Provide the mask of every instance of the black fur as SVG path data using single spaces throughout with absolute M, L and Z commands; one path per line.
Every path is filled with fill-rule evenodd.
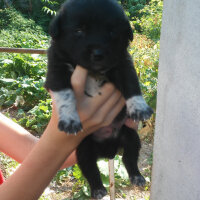
M 113 83 L 122 93 L 126 100 L 136 96 L 141 96 L 141 92 L 136 72 L 130 55 L 128 54 L 127 49 L 129 42 L 133 40 L 133 35 L 131 27 L 128 20 L 121 7 L 115 0 L 68 0 L 62 7 L 60 11 L 51 24 L 50 29 L 50 34 L 52 38 L 51 45 L 48 51 L 48 71 L 45 86 L 55 92 L 64 90 L 67 88 L 72 89 L 70 81 L 73 70 L 77 64 L 82 66 L 94 74 L 105 76 L 107 80 Z M 84 139 L 77 149 L 77 153 L 78 163 L 84 175 L 87 179 L 91 188 L 91 194 L 93 198 L 101 198 L 107 193 L 102 184 L 96 162 L 99 157 L 108 158 L 113 158 L 121 147 L 124 151 L 123 156 L 123 160 L 129 175 L 131 183 L 141 186 L 145 184 L 145 180 L 141 175 L 137 166 L 140 147 L 140 141 L 136 131 L 125 126 L 123 123 L 127 115 L 135 120 L 143 120 L 150 117 L 152 113 L 151 107 L 145 106 L 139 106 L 133 112 L 125 108 L 121 112 L 111 125 L 112 133 L 109 138 L 99 138 L 98 133 L 105 130 L 102 129 Z M 81 127 L 80 123 L 71 120 L 79 126 L 69 125 L 61 120 L 59 127 L 66 132 L 71 133 L 80 131 Z M 65 95 L 64 99 L 69 98 Z

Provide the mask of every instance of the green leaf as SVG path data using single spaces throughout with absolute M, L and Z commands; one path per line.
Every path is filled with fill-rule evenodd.
M 5 59 L 1 61 L 1 63 L 8 64 L 12 64 L 13 62 L 14 61 L 9 59 Z
M 117 155 L 114 160 L 115 174 L 119 177 L 124 180 L 128 180 L 128 175 L 125 167 L 122 161 L 122 156 Z
M 103 160 L 99 160 L 97 163 L 98 166 L 101 173 L 105 176 L 109 176 L 108 163 L 108 161 Z
M 79 178 L 83 177 L 82 173 L 80 169 L 77 164 L 76 164 L 73 169 L 73 176 L 77 179 L 81 179 Z
M 4 79 L 0 79 L 0 81 L 7 83 L 12 83 L 16 81 L 14 79 L 6 78 L 2 78 Z
M 89 187 L 85 186 L 83 186 L 82 189 L 84 194 L 89 197 L 90 195 L 90 191 Z
M 101 177 L 104 187 L 109 188 L 110 185 L 109 180 L 109 176 L 105 176 L 104 174 L 101 174 Z
M 42 110 L 45 112 L 49 111 L 48 110 L 48 106 L 45 106 L 43 105 L 39 107 L 41 111 Z

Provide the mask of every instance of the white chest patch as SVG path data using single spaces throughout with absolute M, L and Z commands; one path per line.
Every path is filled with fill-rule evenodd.
M 106 79 L 101 78 L 100 80 L 100 78 L 96 78 L 89 75 L 87 78 L 85 88 L 85 94 L 91 97 L 93 97 L 99 94 L 100 94 L 100 89 L 103 84 L 104 83 Z
M 85 94 L 91 97 L 93 97 L 99 94 L 101 86 L 102 86 L 105 81 L 106 83 L 106 78 L 102 77 L 104 76 L 99 77 L 95 77 L 89 74 L 88 75 L 86 82 L 85 89 Z M 68 65 L 69 71 L 73 72 L 74 70 L 73 66 L 71 64 L 67 63 L 66 62 L 67 67 Z

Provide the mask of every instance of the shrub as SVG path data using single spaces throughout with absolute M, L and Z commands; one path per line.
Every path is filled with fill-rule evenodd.
M 49 104 L 48 98 L 49 98 L 48 94 L 43 86 L 47 67 L 47 60 L 46 56 L 30 54 L 13 54 L 1 53 L 0 64 L 0 107 L 9 107 L 13 105 L 20 110 L 20 119 L 17 114 L 18 123 L 29 129 L 36 130 L 41 132 L 45 127 L 44 125 L 48 120 L 51 114 L 43 115 L 45 119 L 42 119 L 42 115 L 38 110 L 45 112 L 40 109 L 45 108 L 40 104 Z M 28 19 L 24 17 L 21 13 L 12 8 L 8 8 L 0 11 L 0 46 L 12 47 L 29 48 L 41 48 L 46 49 L 48 46 L 49 38 L 39 25 L 37 25 L 32 19 Z M 35 108 L 35 112 L 33 115 L 32 108 Z M 36 105 L 40 106 L 36 110 L 36 106 Z M 21 114 L 23 109 L 24 115 Z M 50 106 L 48 110 L 50 114 L 50 111 Z M 7 21 L 7 25 L 5 25 Z M 27 116 L 26 118 L 25 113 Z
M 140 31 L 144 34 L 149 38 L 156 42 L 160 39 L 160 35 L 162 19 L 163 1 L 161 0 L 151 0 L 151 1 L 148 6 L 146 5 L 142 10 L 138 11 L 144 15 L 140 18 L 136 18 L 138 19 L 134 20 L 134 24 L 136 27 L 140 27 Z
M 121 3 L 124 8 L 125 9 L 127 10 L 129 14 L 128 13 L 130 20 L 132 20 L 138 18 L 139 18 L 143 15 L 141 11 L 139 10 L 142 10 L 148 2 L 148 0 L 121 0 Z
M 64 4 L 65 0 L 53 0 L 55 1 L 47 0 L 41 0 L 42 4 L 43 2 L 43 7 L 42 9 L 45 13 L 53 15 L 56 15 L 56 13 L 60 7 L 63 2 Z
M 148 104 L 155 110 L 156 109 L 156 105 L 157 85 L 158 65 L 159 61 L 159 51 L 160 47 L 159 42 L 156 43 L 146 37 L 146 36 L 138 34 L 135 34 L 135 38 L 133 42 L 131 44 L 129 52 L 133 57 L 134 63 L 140 82 L 143 94 L 144 97 Z

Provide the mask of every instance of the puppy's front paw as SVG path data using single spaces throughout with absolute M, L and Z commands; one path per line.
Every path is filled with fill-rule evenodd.
M 139 186 L 144 186 L 146 182 L 143 176 L 141 175 L 138 175 L 130 177 L 130 180 L 131 184 Z
M 63 131 L 69 134 L 75 134 L 80 131 L 82 130 L 82 126 L 80 121 L 79 120 L 69 119 L 61 119 L 58 124 L 58 128 L 62 131 Z
M 82 127 L 79 116 L 76 109 L 76 103 L 73 91 L 70 89 L 63 89 L 63 90 L 51 92 L 55 100 L 56 107 L 58 112 L 59 118 L 58 128 L 62 131 L 63 131 L 69 134 L 75 134 L 83 129 L 82 128 Z
M 127 109 L 129 117 L 133 118 L 132 119 L 137 121 L 142 120 L 142 121 L 150 118 L 153 113 L 153 111 L 146 103 L 142 96 L 138 95 L 140 96 L 134 96 L 130 98 L 126 101 Z

